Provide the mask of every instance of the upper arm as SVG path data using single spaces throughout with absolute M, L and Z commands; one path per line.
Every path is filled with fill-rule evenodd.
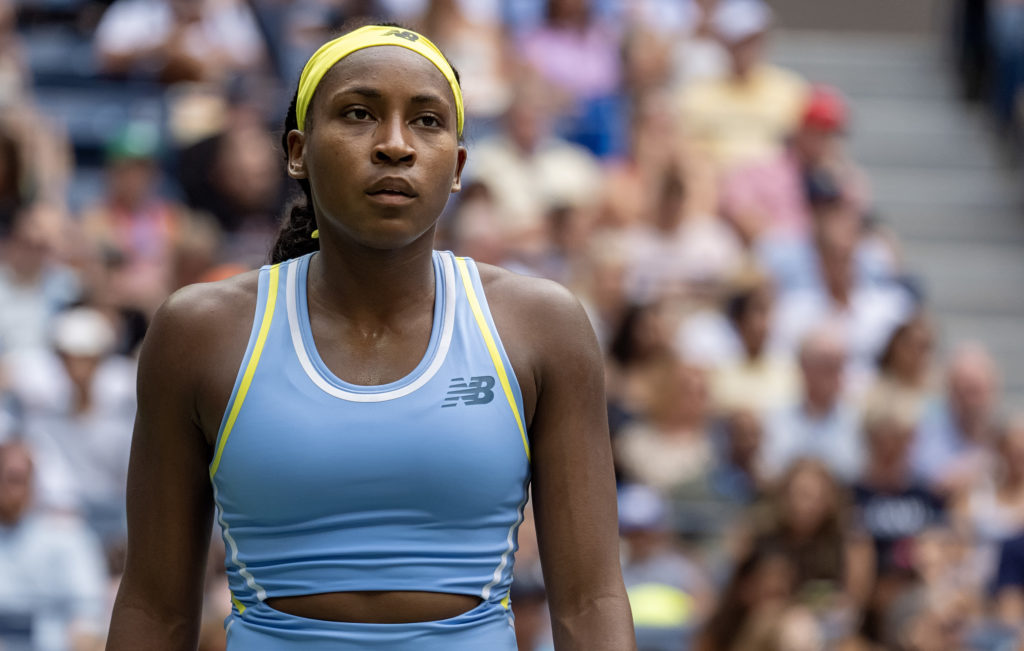
M 175 295 L 158 312 L 141 348 L 138 376 L 138 406 L 131 449 L 127 490 L 128 538 L 126 565 L 111 627 L 112 648 L 129 648 L 138 639 L 124 637 L 130 610 L 148 620 L 166 622 L 170 628 L 161 634 L 187 645 L 189 637 L 197 633 L 203 590 L 203 575 L 211 531 L 213 502 L 208 469 L 212 451 L 197 422 L 195 390 L 202 351 L 197 348 L 199 311 L 188 296 Z
M 542 563 L 552 609 L 579 606 L 581 601 L 623 593 L 618 544 L 616 497 L 604 386 L 603 358 L 589 321 L 580 303 L 561 287 L 547 286 L 532 310 L 542 318 L 544 327 L 534 327 L 532 336 L 537 397 L 531 428 L 533 500 Z

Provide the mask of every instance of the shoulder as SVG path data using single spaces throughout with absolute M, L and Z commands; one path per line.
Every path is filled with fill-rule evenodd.
M 209 283 L 199 283 L 186 286 L 172 293 L 159 309 L 154 318 L 154 326 L 158 324 L 168 328 L 185 329 L 191 332 L 201 333 L 216 330 L 224 325 L 224 319 L 235 320 L 241 313 L 249 317 L 256 304 L 259 271 L 250 271 L 231 278 Z
M 588 317 L 581 303 L 573 293 L 561 284 L 546 279 L 522 275 L 486 263 L 476 263 L 480 273 L 481 283 L 487 295 L 492 312 L 498 312 L 520 325 L 530 329 L 531 335 L 541 341 L 569 336 L 579 337 L 581 333 L 593 333 Z
M 192 360 L 219 359 L 218 352 L 228 340 L 246 340 L 257 301 L 258 271 L 250 271 L 228 279 L 209 283 L 200 283 L 186 286 L 174 292 L 157 310 L 143 344 L 139 371 L 144 373 L 150 358 L 174 361 L 172 368 L 180 368 Z

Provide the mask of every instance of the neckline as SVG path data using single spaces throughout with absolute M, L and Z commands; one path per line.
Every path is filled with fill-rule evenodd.
M 415 368 L 405 376 L 393 382 L 380 385 L 361 385 L 350 383 L 336 376 L 325 364 L 316 348 L 310 324 L 306 289 L 309 263 L 313 253 L 297 258 L 288 265 L 286 283 L 286 298 L 289 327 L 294 350 L 306 374 L 321 390 L 334 397 L 357 402 L 380 402 L 405 396 L 421 387 L 433 377 L 445 359 L 451 340 L 454 327 L 455 300 L 454 267 L 450 256 L 434 250 L 433 255 L 433 267 L 435 278 L 435 297 L 430 339 L 425 353 Z

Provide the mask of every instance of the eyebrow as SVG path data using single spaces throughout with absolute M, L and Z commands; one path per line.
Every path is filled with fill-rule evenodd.
M 337 91 L 337 95 L 350 94 L 354 94 L 362 96 L 369 99 L 379 99 L 383 97 L 383 93 L 379 89 L 365 86 L 358 86 L 350 88 L 344 88 Z M 410 101 L 415 104 L 428 104 L 432 103 L 445 104 L 446 102 L 440 95 L 431 93 L 421 93 L 412 97 Z
M 336 94 L 357 94 L 369 98 L 382 98 L 382 93 L 377 89 L 370 87 L 358 86 L 360 87 L 346 88 L 340 89 Z

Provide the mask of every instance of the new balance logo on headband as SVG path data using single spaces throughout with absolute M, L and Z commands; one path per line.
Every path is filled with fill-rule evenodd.
M 400 30 L 395 29 L 387 33 L 388 36 L 394 36 L 398 37 L 403 38 L 410 41 L 416 41 L 419 39 L 419 35 L 413 32 Z
M 496 380 L 491 376 L 473 376 L 467 381 L 461 377 L 453 378 L 442 407 L 452 407 L 458 405 L 460 400 L 467 405 L 485 404 L 491 402 L 494 397 L 493 389 Z

